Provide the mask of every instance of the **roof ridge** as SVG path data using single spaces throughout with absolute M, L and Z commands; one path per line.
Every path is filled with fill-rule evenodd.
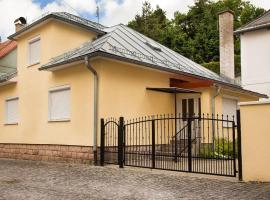
M 96 22 L 88 19 L 80 16 L 78 15 L 72 14 L 74 13 L 70 13 L 63 11 L 61 12 L 52 12 L 53 14 L 62 13 L 68 15 L 72 15 L 70 16 L 76 17 L 81 19 L 92 23 L 103 27 L 106 28 L 106 26 L 102 25 L 104 24 L 98 23 Z
M 106 34 L 99 38 L 100 39 L 103 37 L 108 37 L 103 44 L 99 49 L 103 49 L 102 48 L 106 43 L 108 43 L 108 41 L 112 38 L 108 36 L 113 36 L 111 35 L 116 34 L 116 31 L 119 30 L 119 25 L 115 25 L 114 27 L 117 27 L 115 28 L 110 32 L 106 33 Z

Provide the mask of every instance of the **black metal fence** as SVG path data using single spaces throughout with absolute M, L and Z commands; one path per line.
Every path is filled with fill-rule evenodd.
M 237 160 L 238 154 L 236 130 L 236 125 L 233 117 L 218 115 L 207 115 L 202 114 L 201 116 L 190 115 L 186 116 L 161 115 L 155 116 L 143 117 L 124 121 L 123 116 L 119 120 L 111 118 L 107 120 L 101 119 L 101 137 L 100 160 L 102 166 L 104 163 L 113 164 L 117 164 L 121 167 L 126 166 L 144 167 L 148 168 L 170 170 L 228 176 L 236 176 L 237 170 Z

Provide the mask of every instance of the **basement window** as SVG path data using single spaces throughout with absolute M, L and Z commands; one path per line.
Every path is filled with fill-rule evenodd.
M 5 105 L 6 115 L 6 124 L 18 124 L 19 118 L 19 108 L 18 106 L 19 98 L 17 97 L 13 98 L 6 99 Z
M 35 38 L 29 41 L 29 65 L 34 65 L 39 63 L 40 61 L 40 37 L 36 37 L 38 38 Z
M 70 93 L 70 88 L 69 86 L 66 86 L 62 87 L 58 87 L 50 90 L 49 93 L 49 121 L 69 121 L 70 119 L 70 109 L 71 104 L 70 101 L 71 96 Z

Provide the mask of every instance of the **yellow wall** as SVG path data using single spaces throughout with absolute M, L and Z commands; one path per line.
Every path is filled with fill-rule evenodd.
M 265 181 L 270 182 L 270 147 L 269 143 L 270 139 L 269 125 L 270 115 L 270 102 L 267 103 L 257 102 L 257 104 L 253 104 L 253 102 L 240 106 L 241 114 L 242 140 L 243 179 L 245 181 Z
M 86 84 L 90 89 L 91 78 L 87 69 L 83 66 L 78 66 L 57 72 L 53 73 L 41 71 L 37 70 L 41 65 L 47 63 L 50 58 L 79 46 L 83 43 L 88 41 L 95 37 L 94 33 L 55 21 L 51 21 L 45 25 L 40 27 L 18 39 L 18 82 L 15 84 L 3 86 L 0 87 L 0 103 L 2 106 L 0 117 L 0 143 L 27 143 L 50 144 L 80 144 L 85 145 L 89 144 L 92 138 L 90 134 L 92 123 L 90 118 L 91 114 L 91 106 L 88 102 L 92 99 L 90 90 L 84 90 Z M 48 122 L 48 90 L 53 87 L 61 86 L 64 85 L 70 85 L 71 89 L 71 101 L 72 105 L 71 112 L 71 122 Z M 19 111 L 20 119 L 18 125 L 5 125 L 5 99 L 8 97 L 15 97 L 19 97 Z M 40 64 L 28 66 L 28 41 L 36 36 L 40 36 L 41 42 L 41 55 Z M 79 105 L 74 109 L 75 105 Z
M 172 94 L 146 90 L 146 87 L 169 87 L 169 79 L 172 75 L 166 73 L 158 72 L 153 70 L 140 68 L 137 66 L 125 64 L 121 62 L 115 62 L 107 60 L 100 61 L 101 70 L 100 68 L 98 71 L 100 79 L 99 104 L 100 105 L 99 109 L 100 117 L 118 117 L 121 115 L 127 118 L 158 114 L 170 114 L 174 112 L 174 99 Z
M 79 46 L 83 43 L 94 38 L 95 34 L 79 28 L 58 22 L 51 21 L 46 24 L 24 35 L 18 39 L 18 82 L 0 87 L 0 105 L 3 107 L 0 110 L 0 143 L 19 143 L 52 144 L 92 145 L 93 123 L 93 77 L 89 71 L 83 63 L 77 64 L 65 69 L 52 72 L 37 70 L 40 66 L 48 62 L 50 58 Z M 91 62 L 94 67 L 98 72 L 100 85 L 99 92 L 99 118 L 116 117 L 123 116 L 127 119 L 148 115 L 165 114 L 169 114 L 174 113 L 174 96 L 170 94 L 146 90 L 146 87 L 169 87 L 170 83 L 170 78 L 181 78 L 176 75 L 147 68 L 143 68 L 136 65 L 126 64 L 122 62 L 99 58 Z M 48 92 L 50 88 L 67 85 L 71 86 L 71 121 L 67 122 L 48 122 Z M 19 97 L 19 111 L 20 119 L 18 125 L 5 125 L 5 99 L 9 97 Z M 39 65 L 28 66 L 28 41 L 36 36 L 40 36 L 41 40 L 41 61 Z M 207 113 L 211 113 L 211 97 L 213 93 L 213 88 L 200 88 L 201 93 L 202 112 Z

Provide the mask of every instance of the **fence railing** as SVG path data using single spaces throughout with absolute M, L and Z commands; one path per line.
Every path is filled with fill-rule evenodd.
M 203 114 L 199 116 L 191 115 L 179 116 L 169 115 L 162 115 L 142 117 L 126 120 L 122 117 L 118 120 L 115 119 L 101 120 L 101 164 L 106 163 L 119 164 L 120 168 L 126 165 L 132 166 L 152 168 L 190 172 L 231 176 L 236 176 L 237 153 L 238 149 L 236 144 L 237 138 L 235 133 L 236 127 L 233 116 L 214 115 Z

